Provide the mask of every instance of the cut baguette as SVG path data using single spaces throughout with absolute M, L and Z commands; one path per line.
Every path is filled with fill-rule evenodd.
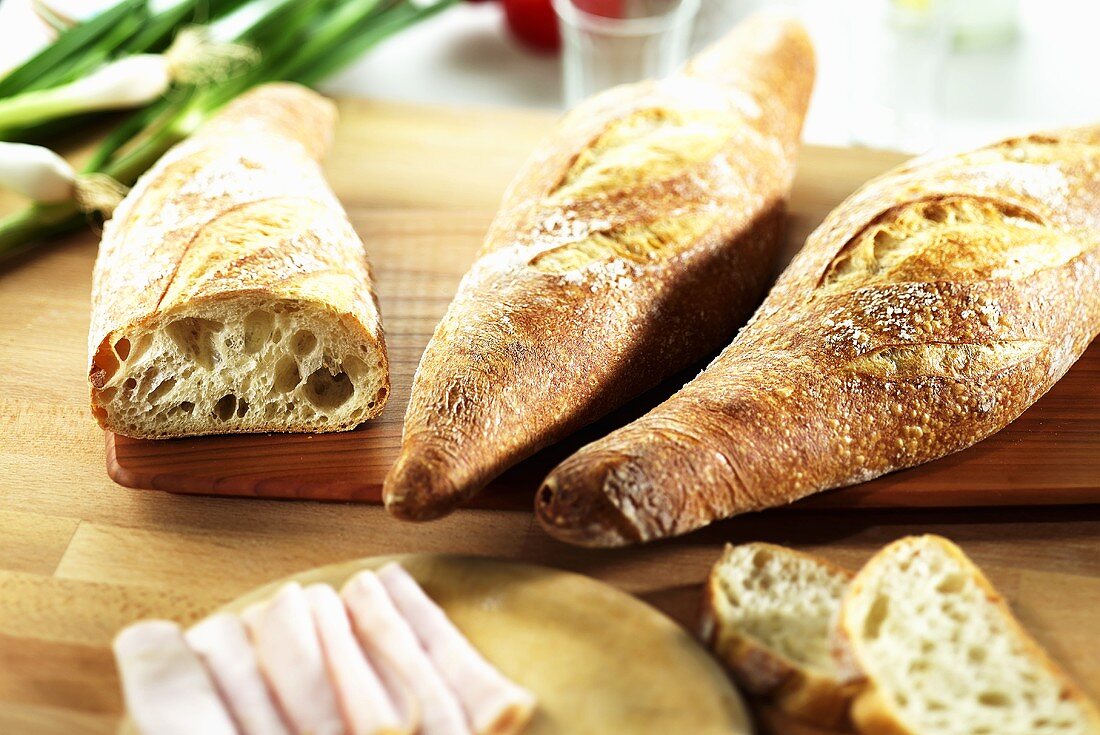
M 832 634 L 841 600 L 852 573 L 820 558 L 766 543 L 751 543 L 737 546 L 728 545 L 711 572 L 704 595 L 701 636 L 730 669 L 734 678 L 749 694 L 769 699 L 776 708 L 797 718 L 823 726 L 836 727 L 845 724 L 851 699 L 858 686 L 857 678 L 842 671 L 832 654 Z
M 364 247 L 324 178 L 318 163 L 334 130 L 335 108 L 324 98 L 296 84 L 266 85 L 236 100 L 190 138 L 169 151 L 136 185 L 106 225 L 95 272 L 89 346 L 92 411 L 103 427 L 118 433 L 147 438 L 217 433 L 331 431 L 350 429 L 380 412 L 389 391 L 388 362 Z
M 855 577 L 844 598 L 839 619 L 841 632 L 847 639 L 854 657 L 867 676 L 868 686 L 855 700 L 851 714 L 858 730 L 866 735 L 1095 735 L 1100 732 L 1100 713 L 1025 631 L 979 569 L 953 543 L 934 535 L 901 539 L 878 552 Z

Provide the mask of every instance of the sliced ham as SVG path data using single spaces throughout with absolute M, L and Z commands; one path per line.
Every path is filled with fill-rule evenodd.
M 113 645 L 127 709 L 136 729 L 144 735 L 234 735 L 238 732 L 230 713 L 223 703 L 213 682 L 199 658 L 187 645 L 179 626 L 169 621 L 146 621 L 129 626 L 115 638 Z
M 377 673 L 361 648 L 352 629 L 344 602 L 331 586 L 324 584 L 314 584 L 305 589 L 317 630 L 329 675 L 348 729 L 354 735 L 395 735 L 413 732 L 415 723 L 403 721 Z
M 188 630 L 184 635 L 186 642 L 204 664 L 243 735 L 290 735 L 291 731 L 284 722 L 275 702 L 267 687 L 243 622 L 236 615 L 221 613 L 208 618 Z
M 268 604 L 247 609 L 243 618 L 249 630 L 260 668 L 293 730 L 301 735 L 347 735 L 334 689 L 329 681 L 324 659 L 309 603 L 303 590 L 296 582 L 284 586 Z
M 397 610 L 381 582 L 373 572 L 365 571 L 353 577 L 343 588 L 342 595 L 350 613 L 354 629 L 360 641 L 370 656 L 380 667 L 389 666 L 410 688 L 420 713 L 421 735 L 470 735 L 471 731 L 459 702 L 434 666 L 409 625 Z
M 534 696 L 505 677 L 477 651 L 441 609 L 399 564 L 391 563 L 379 570 L 377 575 L 397 609 L 412 629 L 437 670 L 458 699 L 476 735 L 512 735 L 521 731 L 531 718 L 535 705 Z

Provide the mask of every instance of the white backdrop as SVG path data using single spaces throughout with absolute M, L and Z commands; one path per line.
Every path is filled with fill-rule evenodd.
M 882 0 L 703 0 L 724 5 L 717 15 L 732 18 L 762 5 L 802 16 L 814 37 L 820 72 L 805 136 L 808 141 L 838 145 L 865 144 L 915 151 L 963 148 L 1003 135 L 1038 128 L 1100 121 L 1100 44 L 1095 40 L 1100 26 L 1100 3 L 1089 0 L 1019 0 L 1019 37 L 1010 44 L 990 49 L 930 51 L 922 47 L 884 55 L 874 45 L 886 32 L 869 8 L 884 6 Z M 527 52 L 507 36 L 498 3 L 484 2 L 456 7 L 388 41 L 324 85 L 327 91 L 386 99 L 454 105 L 560 107 L 559 60 Z M 0 65 L 44 40 L 44 31 L 26 7 L 30 0 L 0 0 Z M 75 15 L 86 14 L 111 0 L 49 0 L 49 4 Z M 900 121 L 893 114 L 894 107 L 910 109 Z

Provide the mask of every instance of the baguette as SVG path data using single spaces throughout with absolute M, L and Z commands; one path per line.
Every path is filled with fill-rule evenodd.
M 104 428 L 125 435 L 148 438 L 231 432 L 346 431 L 380 412 L 389 391 L 388 362 L 368 264 L 362 243 L 324 179 L 318 162 L 327 147 L 335 124 L 335 109 L 326 99 L 298 85 L 273 83 L 238 98 L 190 138 L 169 151 L 139 181 L 106 224 L 94 276 L 89 351 L 92 412 Z
M 1083 353 L 1100 328 L 1100 126 L 1012 139 L 967 154 L 908 164 L 869 183 L 830 214 L 781 277 L 753 319 L 703 373 L 646 416 L 575 453 L 550 473 L 536 496 L 537 513 L 545 529 L 560 539 L 589 546 L 612 546 L 677 535 L 739 513 L 785 504 L 818 491 L 856 483 L 963 449 L 1004 427 L 1045 393 Z
M 977 567 L 952 543 L 935 535 L 904 538 L 884 548 L 854 577 L 841 606 L 840 627 L 859 665 L 867 674 L 868 686 L 853 705 L 852 717 L 862 735 L 1097 735 L 1100 731 L 1100 713 L 1021 627 L 1006 604 Z
M 834 728 L 846 725 L 849 703 L 858 686 L 858 678 L 842 672 L 833 656 L 833 629 L 842 597 L 853 573 L 816 557 L 767 543 L 752 543 L 736 546 L 729 545 L 713 568 L 706 585 L 700 631 L 702 639 L 729 668 L 735 680 L 748 694 L 765 699 L 782 712 L 814 725 Z
M 401 453 L 384 484 L 385 506 L 400 519 L 424 520 L 444 515 L 506 468 L 586 424 L 721 346 L 759 302 L 779 250 L 785 202 L 790 190 L 799 135 L 812 84 L 812 50 L 804 30 L 795 23 L 758 17 L 745 23 L 670 79 L 618 87 L 587 101 L 567 115 L 523 167 L 507 192 L 480 254 L 426 348 L 415 377 L 405 419 Z

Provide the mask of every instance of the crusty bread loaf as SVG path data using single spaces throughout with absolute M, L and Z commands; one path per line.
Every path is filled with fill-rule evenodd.
M 853 719 L 863 735 L 1097 735 L 1100 731 L 1100 713 L 1020 626 L 1006 604 L 977 567 L 950 541 L 934 536 L 904 538 L 879 551 L 854 578 L 841 605 L 840 627 L 869 683 L 853 706 Z
M 326 99 L 298 85 L 273 83 L 237 99 L 189 139 L 173 148 L 139 181 L 106 225 L 95 270 L 89 343 L 92 411 L 103 426 L 120 434 L 150 438 L 232 432 L 347 430 L 380 413 L 389 391 L 388 362 L 364 247 L 325 181 L 318 162 L 327 147 L 335 124 L 335 109 Z
M 521 169 L 508 191 L 480 254 L 426 348 L 416 374 L 405 420 L 401 454 L 383 486 L 387 508 L 398 517 L 421 520 L 444 515 L 507 467 L 582 426 L 721 346 L 748 316 L 769 280 L 781 240 L 784 204 L 790 190 L 799 135 L 813 80 L 812 50 L 806 33 L 793 22 L 759 18 L 747 22 L 669 79 L 618 87 L 587 101 L 567 115 Z
M 816 557 L 764 542 L 728 546 L 712 570 L 705 589 L 700 636 L 729 667 L 735 679 L 749 694 L 771 700 L 778 709 L 818 726 L 839 727 L 846 723 L 849 703 L 858 685 L 855 678 L 841 672 L 833 655 L 833 630 L 842 598 L 852 573 Z
M 538 514 L 546 530 L 561 539 L 585 545 L 617 545 L 679 534 L 738 513 L 784 504 L 821 490 L 852 484 L 960 450 L 1003 428 L 1045 393 L 1085 350 L 1100 326 L 1100 126 L 1008 140 L 970 153 L 912 163 L 872 181 L 833 211 L 811 236 L 748 325 L 701 375 L 644 417 L 577 452 L 551 473 L 537 495 Z

